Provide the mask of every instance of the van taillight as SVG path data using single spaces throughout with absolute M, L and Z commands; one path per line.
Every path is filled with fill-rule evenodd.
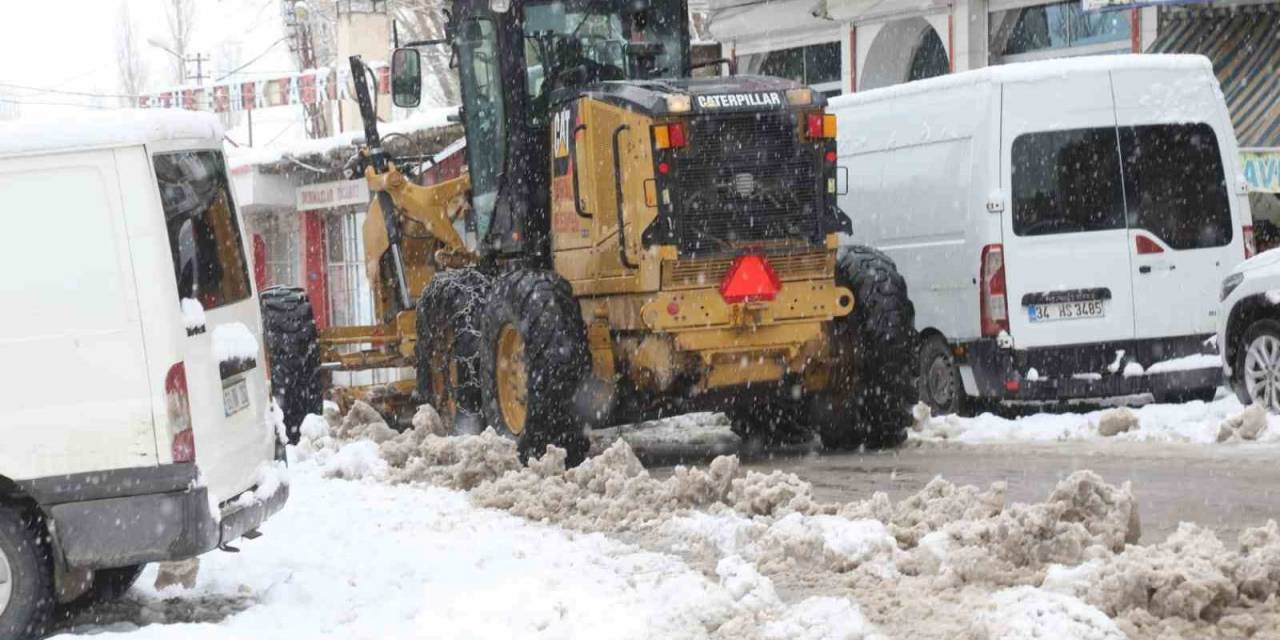
M 165 378 L 165 387 L 168 430 L 171 440 L 172 463 L 187 463 L 195 461 L 195 446 L 191 418 L 189 394 L 184 364 L 180 362 L 170 367 Z
M 980 279 L 980 311 L 982 335 L 986 337 L 996 337 L 1003 331 L 1009 331 L 1009 324 L 1005 270 L 1002 245 L 998 244 L 984 246 L 981 256 Z
M 1246 259 L 1252 258 L 1256 253 L 1256 245 L 1254 233 L 1254 227 L 1251 225 L 1244 225 L 1243 230 L 1244 250 Z

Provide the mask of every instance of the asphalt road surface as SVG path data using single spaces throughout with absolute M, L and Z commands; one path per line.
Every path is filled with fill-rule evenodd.
M 986 486 L 998 481 L 1006 481 L 1008 502 L 1035 502 L 1044 500 L 1058 481 L 1078 469 L 1092 469 L 1113 485 L 1131 481 L 1139 504 L 1144 544 L 1162 541 L 1183 520 L 1213 528 L 1230 549 L 1242 529 L 1263 524 L 1270 518 L 1280 519 L 1280 447 L 1251 444 L 1203 445 L 1105 441 L 990 445 L 910 444 L 895 452 L 820 454 L 807 448 L 744 455 L 744 468 L 767 472 L 778 469 L 795 473 L 813 484 L 818 500 L 845 502 L 865 498 L 881 490 L 896 500 L 915 493 L 937 475 L 959 484 Z M 669 445 L 657 448 L 636 447 L 642 458 L 660 475 L 676 463 L 703 464 L 715 453 L 730 453 L 723 447 L 714 452 L 694 446 Z

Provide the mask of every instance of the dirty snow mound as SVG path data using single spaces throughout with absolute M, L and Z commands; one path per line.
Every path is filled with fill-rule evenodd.
M 389 465 L 380 455 L 377 444 L 369 440 L 360 440 L 344 444 L 336 453 L 326 459 L 322 466 L 322 473 L 323 477 L 341 478 L 353 480 L 369 477 L 376 478 L 384 477 L 389 469 Z
M 423 404 L 418 407 L 411 421 L 414 431 L 424 433 L 428 433 L 439 436 L 446 436 L 450 435 L 436 409 L 431 404 Z
M 1124 640 L 1125 636 L 1111 619 L 1097 609 L 1073 597 L 1026 586 L 1020 586 L 996 592 L 992 598 L 992 610 L 983 614 L 980 619 L 980 625 L 987 638 L 1002 640 L 1039 640 L 1043 639 L 1082 640 Z
M 1122 408 L 1105 411 L 1099 416 L 1098 427 L 1098 434 L 1104 437 L 1109 437 L 1128 432 L 1139 427 L 1138 415 L 1128 408 Z
M 812 597 L 793 605 L 780 619 L 766 623 L 760 633 L 763 640 L 859 640 L 872 637 L 872 628 L 856 605 L 846 598 Z
M 379 412 L 370 405 L 362 401 L 356 400 L 347 415 L 335 425 L 331 424 L 332 435 L 342 440 L 351 440 L 368 439 L 378 444 L 396 437 L 397 432 L 389 427 Z
M 1220 425 L 1217 437 L 1218 442 L 1224 442 L 1234 439 L 1250 441 L 1257 440 L 1262 433 L 1268 429 L 1268 413 L 1264 406 L 1258 405 L 1251 405 L 1242 411 L 1227 418 Z
M 498 479 L 504 474 L 521 468 L 514 441 L 499 435 L 490 428 L 476 436 L 441 437 L 413 430 L 400 436 L 409 443 L 387 443 L 382 446 L 392 445 L 401 448 L 417 444 L 406 456 L 407 464 L 392 474 L 392 480 L 398 482 L 427 482 L 451 488 L 469 490 Z

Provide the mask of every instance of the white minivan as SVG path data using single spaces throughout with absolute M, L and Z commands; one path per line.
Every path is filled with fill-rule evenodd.
M 260 308 L 221 152 L 221 128 L 211 115 L 180 112 L 113 112 L 51 121 L 19 121 L 0 125 L 0 365 L 0 639 L 39 633 L 55 603 L 112 597 L 126 590 L 147 562 L 191 558 L 252 532 L 286 502 L 288 491 L 273 470 L 284 451 L 272 422 L 261 340 Z
M 850 243 L 874 245 L 892 257 L 908 282 L 921 335 L 921 398 L 939 412 L 962 411 L 971 400 L 1050 400 L 1152 393 L 1158 400 L 1212 398 L 1222 378 L 1212 358 L 1189 358 L 1213 349 L 1219 282 L 1252 251 L 1251 220 L 1231 122 L 1210 63 L 1201 56 L 1127 55 L 1056 60 L 991 67 L 833 99 L 830 108 L 838 116 L 840 161 L 848 169 L 848 189 L 840 205 L 855 221 Z

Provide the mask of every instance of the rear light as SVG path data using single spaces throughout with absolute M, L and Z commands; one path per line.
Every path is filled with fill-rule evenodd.
M 980 306 L 981 328 L 983 337 L 996 337 L 1003 331 L 1009 331 L 1009 322 L 1005 270 L 1002 245 L 998 244 L 984 246 L 981 256 L 980 279 Z
M 1245 225 L 1242 230 L 1243 234 L 1245 258 L 1248 259 L 1256 255 L 1256 245 L 1254 233 L 1254 227 L 1251 225 Z
M 662 150 L 681 148 L 687 146 L 687 140 L 686 131 L 683 123 L 673 123 L 657 125 L 653 126 L 653 134 L 655 149 Z
M 764 256 L 756 254 L 745 254 L 735 258 L 721 284 L 720 293 L 725 302 L 732 304 L 753 301 L 769 301 L 774 299 L 781 288 L 781 282 L 777 274 Z
M 831 114 L 814 113 L 807 116 L 806 119 L 805 134 L 808 139 L 816 140 L 823 139 L 832 139 L 836 138 L 837 132 L 837 120 L 835 115 Z
M 1160 245 L 1150 238 L 1142 235 L 1135 236 L 1136 250 L 1139 255 L 1146 255 L 1163 253 L 1164 251 Z
M 180 362 L 171 366 L 166 375 L 165 380 L 166 409 L 168 422 L 167 426 L 171 441 L 172 463 L 187 463 L 195 461 L 195 445 L 191 419 L 189 395 L 184 363 Z

